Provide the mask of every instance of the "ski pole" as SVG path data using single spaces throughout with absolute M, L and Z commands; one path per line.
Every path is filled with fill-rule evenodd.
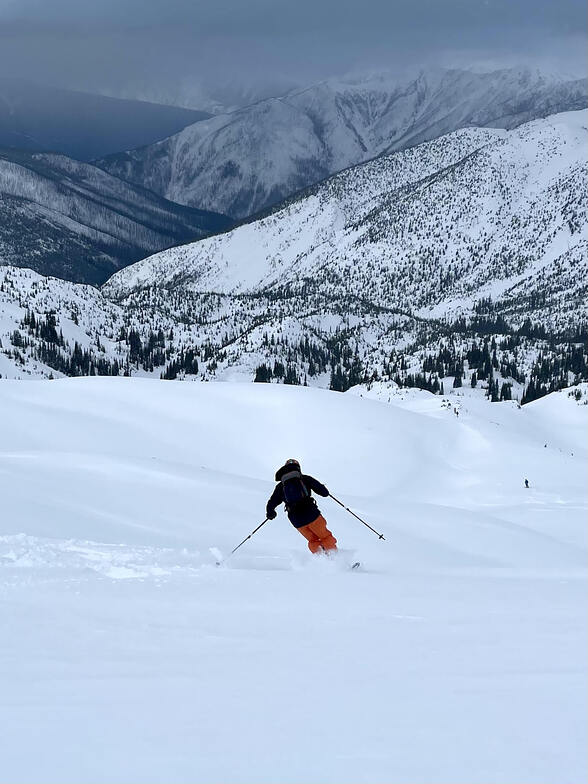
M 269 518 L 266 517 L 262 523 L 258 526 L 241 542 L 231 551 L 230 555 L 232 555 L 248 540 L 267 522 Z
M 385 540 L 384 535 L 378 532 L 366 522 L 345 505 L 338 499 L 329 493 L 329 496 L 347 511 L 373 532 L 378 535 L 379 539 Z

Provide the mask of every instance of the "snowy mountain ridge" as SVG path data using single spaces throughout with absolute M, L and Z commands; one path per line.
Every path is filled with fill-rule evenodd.
M 468 383 L 493 400 L 512 396 L 525 400 L 586 378 L 588 367 L 585 347 L 587 227 L 585 205 L 587 119 L 585 110 L 534 121 L 514 130 L 466 129 L 348 170 L 298 196 L 266 216 L 200 242 L 161 252 L 119 272 L 99 291 L 70 287 L 66 292 L 60 282 L 8 269 L 0 286 L 6 320 L 2 331 L 4 375 L 63 373 L 73 375 L 101 372 L 223 379 L 274 380 L 340 389 L 379 379 L 401 386 L 419 386 L 435 391 Z M 52 309 L 63 322 L 64 336 L 74 328 L 78 350 L 54 341 L 49 351 L 40 338 Z
M 588 102 L 588 80 L 571 80 L 545 75 L 531 68 L 513 68 L 484 73 L 456 70 L 424 71 L 415 76 L 400 78 L 387 74 L 323 82 L 199 122 L 154 145 L 101 159 L 98 164 L 117 176 L 145 186 L 176 202 L 192 205 L 240 218 L 251 215 L 338 171 L 388 152 L 407 148 L 466 126 L 486 126 L 510 129 L 529 120 L 558 112 L 584 108 Z
M 377 305 L 424 317 L 444 314 L 453 301 L 455 309 L 487 296 L 509 300 L 512 309 L 521 295 L 537 294 L 548 284 L 555 292 L 549 315 L 556 324 L 575 323 L 587 315 L 577 310 L 584 287 L 585 255 L 588 227 L 583 209 L 588 139 L 588 110 L 534 121 L 510 132 L 485 129 L 467 129 L 343 172 L 264 218 L 194 244 L 171 249 L 144 260 L 114 275 L 103 288 L 107 295 L 118 300 L 145 286 L 227 294 L 268 294 L 286 289 L 342 299 L 347 296 L 366 299 Z

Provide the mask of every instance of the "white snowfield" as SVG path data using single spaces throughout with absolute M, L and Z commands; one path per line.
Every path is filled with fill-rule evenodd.
M 586 386 L 579 402 L 565 390 L 521 408 L 463 397 L 457 402 L 417 392 L 391 394 L 389 404 L 359 395 L 385 396 L 382 389 L 344 394 L 284 385 L 167 383 L 135 379 L 86 378 L 55 381 L 0 382 L 0 576 L 2 640 L 0 647 L 0 781 L 4 784 L 491 784 L 577 784 L 586 780 L 587 593 L 586 524 L 588 460 Z M 226 554 L 263 520 L 275 470 L 288 457 L 297 457 L 308 471 L 387 538 L 383 542 L 328 498 L 317 500 L 343 550 L 338 559 L 312 558 L 282 511 L 219 568 L 216 553 Z M 361 571 L 349 571 L 348 562 L 361 559 Z

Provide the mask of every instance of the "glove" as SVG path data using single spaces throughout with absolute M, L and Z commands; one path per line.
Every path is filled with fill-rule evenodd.
M 276 518 L 277 514 L 278 513 L 274 510 L 267 510 L 266 513 L 267 518 L 270 520 L 272 520 Z

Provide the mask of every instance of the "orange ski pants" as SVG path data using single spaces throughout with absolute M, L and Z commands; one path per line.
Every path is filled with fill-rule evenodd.
M 312 553 L 316 553 L 320 550 L 327 551 L 337 549 L 337 542 L 334 536 L 327 528 L 326 521 L 321 514 L 319 517 L 311 523 L 297 529 L 308 541 L 308 547 Z

